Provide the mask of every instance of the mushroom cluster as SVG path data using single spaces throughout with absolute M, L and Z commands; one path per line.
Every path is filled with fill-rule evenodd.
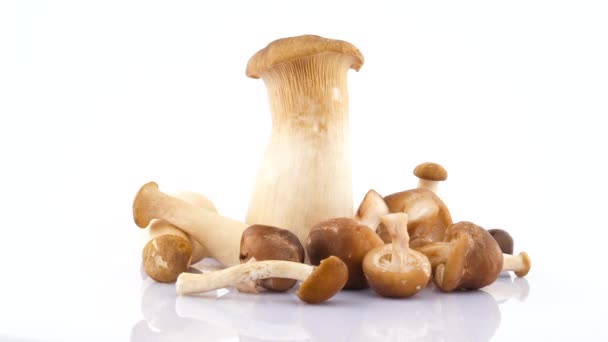
M 412 171 L 419 181 L 416 188 L 382 196 L 372 189 L 364 197 L 357 210 L 353 211 L 349 140 L 347 74 L 350 69 L 359 70 L 365 61 L 360 51 L 349 42 L 308 35 L 275 40 L 252 56 L 247 65 L 247 77 L 263 79 L 268 92 L 272 121 L 271 135 L 260 166 L 244 222 L 221 215 L 209 199 L 193 192 L 172 195 L 162 192 L 155 182 L 144 184 L 136 194 L 132 207 L 134 223 L 144 231 L 146 238 L 142 253 L 143 271 L 158 282 L 175 283 L 177 294 L 184 295 L 209 291 L 230 286 L 243 292 L 256 293 L 265 291 L 286 292 L 300 282 L 296 295 L 305 303 L 321 303 L 342 290 L 361 290 L 369 287 L 381 296 L 402 298 L 413 296 L 433 282 L 442 292 L 478 289 L 493 283 L 501 272 L 511 271 L 521 278 L 530 270 L 530 259 L 525 252 L 513 257 L 513 238 L 503 229 L 486 230 L 471 222 L 453 222 L 447 206 L 438 195 L 438 183 L 447 179 L 447 171 L 439 164 L 427 162 L 419 165 Z M 219 270 L 197 274 L 187 272 L 190 266 L 206 257 L 214 258 L 223 267 Z

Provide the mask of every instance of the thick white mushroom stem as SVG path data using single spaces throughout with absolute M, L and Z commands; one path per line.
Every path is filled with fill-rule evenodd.
M 531 262 L 529 257 L 526 252 L 522 252 L 516 256 L 508 254 L 503 254 L 503 263 L 502 270 L 503 272 L 507 271 L 511 271 L 515 273 L 519 277 L 523 277 L 528 273 L 531 266 Z
M 354 219 L 358 222 L 362 224 L 367 226 L 375 232 L 381 220 L 382 216 L 389 214 L 389 210 L 385 202 L 382 197 L 374 190 L 372 189 L 367 192 L 358 209 L 355 215 Z
M 420 178 L 417 185 L 417 188 L 422 188 L 427 189 L 435 193 L 437 193 L 439 181 L 428 180 Z
M 293 279 L 301 281 L 306 280 L 316 267 L 296 262 L 277 260 L 267 260 L 241 264 L 218 271 L 201 274 L 187 273 L 182 273 L 178 278 L 176 284 L 176 291 L 178 295 L 192 294 L 206 292 L 256 280 L 276 277 Z
M 392 214 L 384 215 L 381 219 L 382 224 L 386 227 L 392 239 L 391 259 L 390 270 L 397 272 L 403 272 L 405 269 L 408 263 L 409 236 L 407 230 L 408 214 L 404 213 L 394 213 Z
M 187 233 L 206 248 L 211 256 L 224 266 L 232 266 L 240 263 L 239 256 L 241 235 L 248 225 L 225 217 L 205 209 L 194 206 L 183 200 L 166 194 L 160 191 L 156 183 L 150 182 L 141 187 L 134 200 L 133 207 L 133 214 L 135 222 L 140 228 L 145 228 L 152 219 L 160 219 L 170 223 Z
M 272 116 L 272 132 L 254 186 L 245 222 L 284 227 L 297 235 L 304 246 L 310 229 L 314 224 L 335 217 L 353 217 L 351 162 L 350 157 L 347 82 L 347 72 L 353 63 L 352 57 L 331 52 L 326 52 L 275 65 L 260 74 L 267 88 Z

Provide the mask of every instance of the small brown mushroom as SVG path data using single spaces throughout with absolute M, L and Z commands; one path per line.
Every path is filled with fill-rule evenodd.
M 436 242 L 415 248 L 428 257 L 434 270 L 434 283 L 443 291 L 448 292 L 458 289 L 472 290 L 481 288 L 494 282 L 500 273 L 503 265 L 503 255 L 497 243 L 486 230 L 470 222 L 463 221 L 453 224 L 447 229 L 444 242 Z
M 174 282 L 179 274 L 186 271 L 191 265 L 198 262 L 210 254 L 205 247 L 170 223 L 163 220 L 152 220 L 148 226 L 143 232 L 143 236 L 146 241 L 142 250 L 142 263 L 143 269 L 148 276 L 158 282 Z M 212 212 L 217 212 L 212 202 L 201 194 L 190 192 L 175 193 L 175 197 L 179 198 L 195 206 L 206 209 Z
M 306 245 L 306 249 L 312 265 L 318 265 L 320 261 L 332 255 L 341 259 L 348 266 L 348 280 L 344 289 L 360 289 L 368 287 L 362 268 L 362 263 L 365 256 L 373 247 L 383 246 L 383 241 L 366 225 L 361 224 L 351 218 L 335 218 L 329 220 L 323 221 L 313 226 L 310 232 Z
M 244 230 L 241 240 L 240 249 L 240 263 L 246 263 L 253 258 L 257 261 L 272 260 L 283 260 L 304 263 L 305 252 L 296 235 L 288 230 L 266 225 L 253 225 Z M 286 291 L 295 285 L 296 280 L 280 278 L 259 279 L 256 283 L 260 286 L 273 291 Z
M 507 231 L 500 229 L 489 229 L 488 231 L 492 237 L 496 240 L 503 254 L 513 254 L 514 244 L 513 238 L 511 236 Z
M 410 247 L 415 247 L 438 241 L 443 241 L 445 235 L 445 231 L 452 223 L 452 219 L 449 210 L 442 200 L 434 193 L 427 189 L 413 189 L 392 194 L 383 198 L 391 213 L 404 212 L 408 214 L 408 233 L 410 237 Z M 376 231 L 385 243 L 391 243 L 390 236 L 383 225 L 381 223 Z
M 392 243 L 377 247 L 368 252 L 363 261 L 363 270 L 369 286 L 376 292 L 383 296 L 400 298 L 412 296 L 425 287 L 429 281 L 431 273 L 431 265 L 427 257 L 421 253 L 409 248 L 409 237 L 407 231 L 408 214 L 404 213 L 387 214 L 380 219 L 389 232 L 392 238 Z
M 182 273 L 178 278 L 176 284 L 176 291 L 178 295 L 182 295 L 206 292 L 231 286 L 241 283 L 274 277 L 294 279 L 302 282 L 296 294 L 302 301 L 313 304 L 322 302 L 330 298 L 343 288 L 348 278 L 348 268 L 339 258 L 332 256 L 321 261 L 318 267 L 290 261 L 272 260 L 250 262 L 234 266 L 221 270 L 202 274 Z
M 439 182 L 447 180 L 447 172 L 441 165 L 434 163 L 430 162 L 426 162 L 418 165 L 413 171 L 414 175 L 420 179 L 416 188 L 425 188 L 434 192 L 437 193 L 437 187 Z

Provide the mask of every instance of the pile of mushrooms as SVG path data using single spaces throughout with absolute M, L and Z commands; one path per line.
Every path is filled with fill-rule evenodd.
M 155 281 L 175 283 L 177 295 L 189 295 L 231 286 L 248 293 L 287 292 L 300 281 L 296 296 L 306 303 L 319 303 L 329 299 L 341 290 L 361 290 L 369 287 L 381 296 L 402 298 L 413 296 L 431 283 L 444 292 L 478 289 L 493 283 L 501 272 L 511 271 L 521 278 L 530 270 L 530 259 L 525 252 L 513 257 L 513 238 L 503 229 L 486 230 L 471 222 L 453 222 L 447 206 L 437 194 L 438 182 L 447 180 L 447 172 L 441 165 L 429 162 L 418 165 L 413 172 L 419 181 L 416 188 L 393 193 L 383 197 L 373 189 L 367 192 L 356 211 L 353 206 L 349 140 L 347 76 L 349 69 L 360 70 L 364 60 L 360 51 L 351 43 L 310 35 L 275 40 L 255 54 L 247 64 L 246 73 L 249 77 L 263 79 L 268 92 L 272 121 L 272 131 L 255 182 L 245 222 L 222 216 L 207 197 L 192 192 L 171 194 L 163 193 L 155 182 L 144 184 L 136 194 L 132 207 L 135 224 L 144 230 L 145 242 L 142 253 L 143 270 Z M 223 269 L 201 273 L 188 273 L 189 267 L 204 258 L 214 258 Z

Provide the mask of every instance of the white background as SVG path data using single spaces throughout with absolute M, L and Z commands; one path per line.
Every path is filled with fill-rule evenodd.
M 9 1 L 0 2 L 0 242 L 0 340 L 16 337 L 44 340 L 128 340 L 133 326 L 141 318 L 138 229 L 132 222 L 130 207 L 135 192 L 143 183 L 156 180 L 164 191 L 191 190 L 206 194 L 224 215 L 243 220 L 259 161 L 270 130 L 270 118 L 264 82 L 247 78 L 243 72 L 250 56 L 274 39 L 305 33 L 350 41 L 362 51 L 366 61 L 360 72 L 349 72 L 354 200 L 356 204 L 370 187 L 385 195 L 415 186 L 412 168 L 421 161 L 437 161 L 447 168 L 450 178 L 439 187 L 455 221 L 471 220 L 486 228 L 507 228 L 516 239 L 516 250 L 528 250 L 534 265 L 528 280 L 531 293 L 527 301 L 503 308 L 502 322 L 494 337 L 499 341 L 513 338 L 596 339 L 606 334 L 600 324 L 608 314 L 605 292 L 607 164 L 608 64 L 608 7 L 604 1 L 507 1 L 341 2 L 233 1 L 217 2 Z

